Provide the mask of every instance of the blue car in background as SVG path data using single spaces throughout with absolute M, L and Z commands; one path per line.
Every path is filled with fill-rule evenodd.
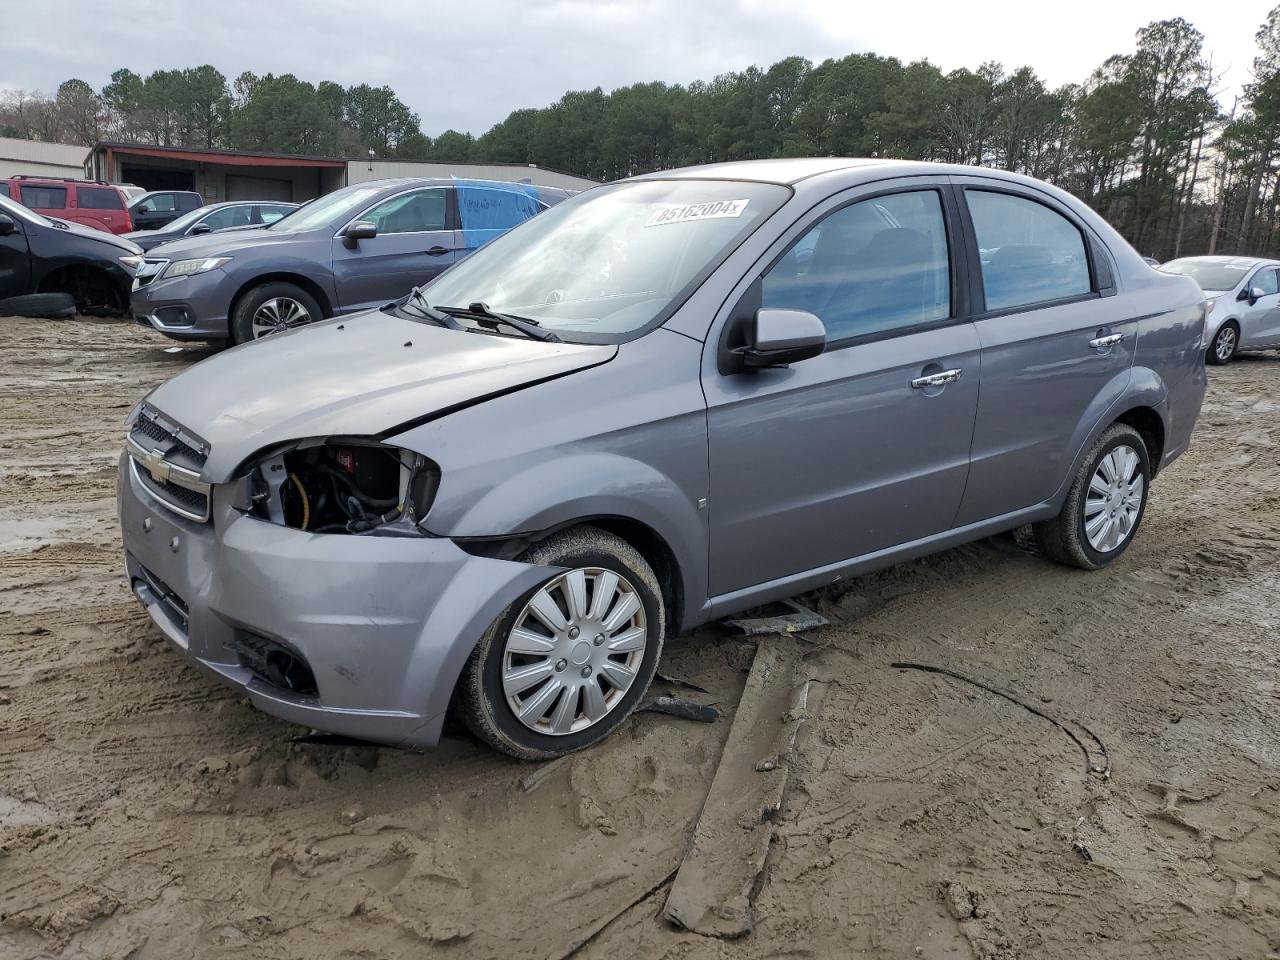
M 168 243 L 136 259 L 130 309 L 136 321 L 175 339 L 242 343 L 316 321 L 374 307 L 404 296 L 415 286 L 426 283 L 482 245 L 573 194 L 569 191 L 510 182 L 449 179 L 396 179 L 350 185 L 315 200 L 261 230 L 208 234 Z

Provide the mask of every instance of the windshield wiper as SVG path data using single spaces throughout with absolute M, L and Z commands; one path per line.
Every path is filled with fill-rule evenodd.
M 536 320 L 493 311 L 483 301 L 475 301 L 465 308 L 454 306 L 439 306 L 434 309 L 453 315 L 460 315 L 494 327 L 500 324 L 510 327 L 534 339 L 545 342 L 561 342 L 560 338 L 551 330 L 542 329 Z
M 452 330 L 464 330 L 464 326 L 452 316 L 430 305 L 420 287 L 414 286 L 404 301 L 398 304 L 402 309 Z

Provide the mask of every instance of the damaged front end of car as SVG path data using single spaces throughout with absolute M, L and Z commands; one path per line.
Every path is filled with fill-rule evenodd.
M 270 447 L 249 460 L 236 475 L 232 504 L 241 512 L 278 525 L 314 533 L 377 536 L 425 536 L 420 525 L 434 500 L 440 477 L 439 467 L 423 455 L 362 437 L 326 437 L 305 439 Z

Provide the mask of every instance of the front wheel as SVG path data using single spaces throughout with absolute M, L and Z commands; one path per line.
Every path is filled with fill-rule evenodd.
M 1035 537 L 1042 551 L 1053 560 L 1083 569 L 1094 570 L 1110 564 L 1128 547 L 1144 515 L 1151 475 L 1148 451 L 1140 434 L 1130 426 L 1117 423 L 1108 428 L 1091 448 L 1073 482 L 1062 510 L 1055 519 L 1034 525 Z
M 1239 346 L 1239 332 L 1233 321 L 1228 321 L 1219 328 L 1206 354 L 1207 362 L 1214 365 L 1225 365 L 1232 360 Z
M 457 701 L 463 721 L 475 735 L 499 750 L 523 759 L 544 759 L 577 751 L 606 737 L 624 721 L 646 691 L 654 675 L 665 636 L 665 609 L 658 582 L 649 564 L 629 543 L 596 528 L 585 526 L 560 533 L 528 549 L 520 561 L 565 569 L 505 609 L 484 635 L 460 677 Z
M 309 293 L 296 285 L 284 282 L 268 282 L 251 289 L 242 296 L 234 309 L 230 324 L 232 341 L 237 344 L 259 339 L 323 319 L 323 313 L 318 303 Z

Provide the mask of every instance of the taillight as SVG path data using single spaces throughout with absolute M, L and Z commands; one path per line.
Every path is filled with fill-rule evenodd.
M 1209 342 L 1209 335 L 1208 318 L 1214 306 L 1215 300 L 1207 299 L 1201 302 L 1202 316 L 1202 338 L 1201 347 L 1207 349 Z

